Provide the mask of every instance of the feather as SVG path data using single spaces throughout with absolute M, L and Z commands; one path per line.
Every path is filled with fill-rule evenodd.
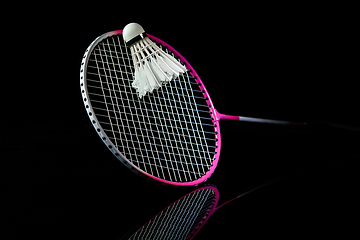
M 140 99 L 148 93 L 151 93 L 155 90 L 159 89 L 162 85 L 167 83 L 176 78 L 181 74 L 187 71 L 186 67 L 184 66 L 172 56 L 170 54 L 166 53 L 147 37 L 140 25 L 136 24 L 129 24 L 124 29 L 123 37 L 126 42 L 132 42 L 130 48 L 135 70 L 134 75 L 134 80 L 132 84 Z M 136 38 L 137 42 L 132 43 Z M 124 30 L 128 27 L 129 30 Z

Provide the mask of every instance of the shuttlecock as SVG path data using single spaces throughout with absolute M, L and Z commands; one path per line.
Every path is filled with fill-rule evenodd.
M 147 36 L 143 28 L 138 23 L 129 23 L 123 30 L 123 37 L 126 44 L 130 48 L 135 71 L 132 85 L 137 91 L 139 98 L 141 98 L 149 92 L 151 93 L 162 86 L 162 84 L 169 82 L 177 77 L 182 73 L 186 72 L 188 70 L 172 56 L 166 53 L 151 40 Z

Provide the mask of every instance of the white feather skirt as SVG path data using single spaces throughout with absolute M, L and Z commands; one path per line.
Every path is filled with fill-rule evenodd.
M 140 99 L 149 92 L 151 93 L 162 86 L 162 84 L 166 83 L 176 78 L 182 73 L 186 72 L 188 70 L 172 56 L 166 53 L 147 37 L 134 44 L 130 47 L 135 69 L 134 78 L 132 85 L 135 89 Z

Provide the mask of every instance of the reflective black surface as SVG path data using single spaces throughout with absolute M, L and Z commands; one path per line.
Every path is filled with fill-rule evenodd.
M 2 235 L 9 237 L 77 238 L 96 237 L 104 239 L 117 239 L 129 232 L 134 232 L 163 209 L 193 190 L 193 188 L 175 188 L 158 185 L 140 178 L 122 166 L 107 151 L 90 126 L 81 128 L 47 128 L 37 127 L 37 130 L 23 130 L 9 129 L 2 140 L 1 183 L 2 200 L 1 208 L 3 224 Z M 229 142 L 228 147 L 224 147 L 223 154 L 219 167 L 207 183 L 216 185 L 220 196 L 219 200 L 220 204 L 268 180 L 300 170 L 305 171 L 281 180 L 249 194 L 230 203 L 214 213 L 196 237 L 201 240 L 207 236 L 233 236 L 233 234 L 246 234 L 284 236 L 313 235 L 354 234 L 355 230 L 354 216 L 357 212 L 358 192 L 357 157 L 351 159 L 347 158 L 357 151 L 356 144 L 349 140 L 344 144 L 345 135 L 336 135 L 343 141 L 334 143 L 336 139 L 330 140 L 316 134 L 300 131 L 291 131 L 284 129 L 254 131 L 239 129 L 224 129 L 224 139 L 235 132 L 244 138 L 250 139 L 248 143 L 239 141 L 243 147 L 242 154 L 238 155 L 238 144 Z M 252 142 L 250 135 L 257 138 L 256 143 Z M 264 141 L 271 136 L 273 141 Z M 254 145 L 261 146 L 260 150 Z
M 194 190 L 194 188 L 176 188 L 155 184 L 138 177 L 116 160 L 103 144 L 90 124 L 84 111 L 78 84 L 81 59 L 86 47 L 98 36 L 105 32 L 121 28 L 131 21 L 138 21 L 150 33 L 166 41 L 181 53 L 197 71 L 207 88 L 217 109 L 220 113 L 297 121 L 316 122 L 320 119 L 348 126 L 359 126 L 357 83 L 353 61 L 350 57 L 354 53 L 351 32 L 334 25 L 335 20 L 315 14 L 307 19 L 276 14 L 250 14 L 239 21 L 237 11 L 221 19 L 213 17 L 213 13 L 198 19 L 187 25 L 180 19 L 173 21 L 173 30 L 164 31 L 158 24 L 159 19 L 137 18 L 133 16 L 106 15 L 92 14 L 98 18 L 85 19 L 88 11 L 80 10 L 62 15 L 40 14 L 41 18 L 29 18 L 29 25 L 22 29 L 22 37 L 12 40 L 12 49 L 18 49 L 8 57 L 13 78 L 5 83 L 14 95 L 3 100 L 0 154 L 0 238 L 5 239 L 117 239 L 129 236 L 166 207 Z M 323 124 L 304 129 L 223 121 L 221 125 L 222 147 L 219 164 L 213 175 L 206 183 L 215 185 L 219 192 L 219 205 L 261 184 L 284 175 L 288 177 L 255 191 L 228 204 L 216 211 L 196 235 L 195 239 L 222 239 L 273 236 L 285 239 L 310 236 L 321 237 L 337 236 L 343 238 L 356 235 L 359 196 L 358 189 L 359 132 L 330 128 Z M 229 30 L 236 28 L 242 35 L 239 44 L 225 46 L 218 38 L 217 25 Z M 199 46 L 192 41 L 207 36 L 215 42 L 209 47 Z M 67 24 L 56 20 L 68 17 Z M 48 21 L 53 22 L 53 29 L 48 29 Z M 237 55 L 238 62 L 228 60 Z

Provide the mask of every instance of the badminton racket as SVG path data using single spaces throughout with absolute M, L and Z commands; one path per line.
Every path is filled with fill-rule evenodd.
M 80 83 L 82 98 L 87 113 L 94 128 L 104 143 L 117 159 L 134 172 L 148 179 L 156 180 L 162 183 L 180 186 L 187 186 L 196 185 L 208 179 L 214 171 L 219 161 L 221 145 L 221 139 L 219 121 L 223 119 L 274 124 L 291 125 L 307 125 L 302 123 L 237 116 L 222 114 L 215 109 L 209 94 L 199 76 L 194 69 L 184 57 L 171 46 L 158 38 L 149 34 L 146 35 L 164 51 L 170 54 L 186 67 L 187 71 L 152 93 L 140 99 L 132 85 L 134 74 L 134 67 L 130 51 L 123 39 L 121 29 L 103 34 L 94 40 L 87 49 L 82 60 L 80 72 Z

